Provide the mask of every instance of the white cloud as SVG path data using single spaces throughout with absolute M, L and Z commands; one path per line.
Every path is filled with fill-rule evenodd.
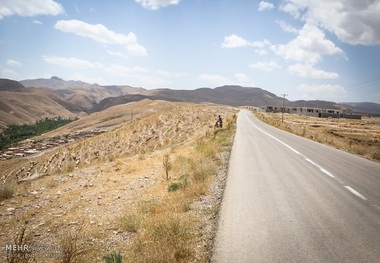
M 310 64 L 306 64 L 296 63 L 297 64 L 290 65 L 288 68 L 288 72 L 295 75 L 305 78 L 326 79 L 335 79 L 339 78 L 339 74 L 338 74 L 334 72 L 327 72 L 320 69 L 315 68 L 311 65 Z
M 297 88 L 303 93 L 302 96 L 306 99 L 325 99 L 330 100 L 344 96 L 346 92 L 345 88 L 339 85 L 333 84 L 323 84 L 319 85 L 315 84 L 302 84 Z
M 321 61 L 323 55 L 343 55 L 344 57 L 344 52 L 331 41 L 325 38 L 324 32 L 316 26 L 309 24 L 305 24 L 303 28 L 300 31 L 296 38 L 292 40 L 285 45 L 279 45 L 271 46 L 274 52 L 282 57 L 287 60 L 292 60 L 301 62 L 309 64 L 315 64 Z
M 136 76 L 132 76 L 132 82 L 134 82 L 137 84 L 134 86 L 140 86 L 149 89 L 155 89 L 164 88 L 168 88 L 171 83 L 171 82 L 163 78 L 158 78 L 150 76 L 144 75 L 134 75 Z
M 274 69 L 278 69 L 282 67 L 273 60 L 270 61 L 267 61 L 259 62 L 252 64 L 248 65 L 252 68 L 261 70 L 266 71 L 273 71 Z
M 49 64 L 58 65 L 67 68 L 80 69 L 97 68 L 101 68 L 102 66 L 103 65 L 97 63 L 93 63 L 88 61 L 72 57 L 70 58 L 63 57 L 47 56 L 43 56 L 43 60 L 47 63 Z
M 43 23 L 41 21 L 37 20 L 33 20 L 33 23 L 38 25 L 42 25 Z
M 139 67 L 138 66 L 132 67 L 128 67 L 120 65 L 112 65 L 107 67 L 106 66 L 105 70 L 108 75 L 115 76 L 127 76 L 133 73 L 140 72 L 148 72 L 145 68 Z
M 8 59 L 7 62 L 8 65 L 15 67 L 19 67 L 23 66 L 22 63 L 21 63 L 18 61 L 10 59 Z
M 124 58 L 128 58 L 128 56 L 120 52 L 116 52 L 108 50 L 107 49 L 107 53 L 112 56 L 117 57 Z
M 32 0 L 34 1 L 26 0 L 1 0 L 0 9 L 0 20 L 6 16 L 17 15 L 25 17 L 31 17 L 41 15 L 51 15 L 55 16 L 64 13 L 64 9 L 60 4 L 55 2 L 52 0 Z
M 114 32 L 110 30 L 102 24 L 89 24 L 82 21 L 76 20 L 60 20 L 55 24 L 55 28 L 62 31 L 62 32 L 73 33 L 80 36 L 89 38 L 99 43 L 105 44 L 118 45 L 124 46 L 128 51 L 130 55 L 134 55 L 141 56 L 147 55 L 146 49 L 137 42 L 137 38 L 133 32 L 131 32 L 126 35 Z
M 145 8 L 152 10 L 156 10 L 162 7 L 164 7 L 170 5 L 176 5 L 182 0 L 134 0 L 139 4 L 140 4 Z
M 286 23 L 285 21 L 281 20 L 277 20 L 276 23 L 280 26 L 283 31 L 291 33 L 296 33 L 296 35 L 299 31 L 298 29 Z
M 274 8 L 274 5 L 272 3 L 264 1 L 261 1 L 258 6 L 258 11 L 262 11 L 272 9 Z
M 236 73 L 235 75 L 235 79 L 236 78 L 238 82 L 243 83 L 248 83 L 250 81 L 249 77 L 242 73 Z
M 307 23 L 311 23 L 319 26 L 333 33 L 343 42 L 351 44 L 374 45 L 380 44 L 380 1 L 374 0 L 362 0 L 358 1 L 352 0 L 330 0 L 327 5 L 326 1 L 312 0 L 307 1 L 303 0 L 286 0 L 281 7 L 282 10 Z
M 172 78 L 174 78 L 183 76 L 187 76 L 190 75 L 186 72 L 179 73 L 175 72 L 172 72 L 164 70 L 158 70 L 156 73 L 165 77 Z
M 248 46 L 249 44 L 250 43 L 246 40 L 240 37 L 233 34 L 234 35 L 226 36 L 224 39 L 224 41 L 221 46 L 223 47 L 221 48 L 232 48 Z
M 207 82 L 211 84 L 219 86 L 221 85 L 225 85 L 233 83 L 232 81 L 231 81 L 227 78 L 223 76 L 215 74 L 201 74 L 198 79 L 202 81 Z
M 261 55 L 267 55 L 268 53 L 266 49 L 256 49 L 255 52 L 256 54 Z
M 234 48 L 250 46 L 255 47 L 259 47 L 261 48 L 265 46 L 270 44 L 270 42 L 269 41 L 265 39 L 262 41 L 249 41 L 245 39 L 234 34 L 233 34 L 224 38 L 224 42 L 221 45 L 222 48 Z
M 2 78 L 14 79 L 16 78 L 18 74 L 15 71 L 7 69 L 2 69 L 4 70 L 1 70 L 0 74 Z

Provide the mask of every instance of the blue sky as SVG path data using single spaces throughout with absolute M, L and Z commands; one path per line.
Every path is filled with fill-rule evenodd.
M 265 89 L 278 95 L 286 93 L 289 100 L 310 99 L 329 100 L 338 102 L 361 101 L 380 102 L 380 0 L 294 0 L 272 1 L 237 0 L 16 0 L 0 0 L 0 77 L 21 80 L 57 76 L 67 80 L 79 80 L 90 83 L 125 85 L 148 88 L 194 89 L 202 87 L 214 87 L 232 84 Z

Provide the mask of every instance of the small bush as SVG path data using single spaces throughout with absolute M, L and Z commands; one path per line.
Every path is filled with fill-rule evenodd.
M 187 174 L 183 174 L 185 175 L 181 175 L 179 179 L 180 182 L 176 182 L 172 183 L 168 186 L 168 191 L 170 192 L 178 190 L 182 188 L 184 188 L 188 185 L 188 181 L 189 175 Z
M 7 254 L 7 262 L 10 263 L 25 263 L 32 262 L 35 260 L 31 257 L 32 253 L 33 252 L 28 249 L 24 250 L 20 250 L 14 251 L 10 254 Z M 20 233 L 14 237 L 14 244 L 15 246 L 24 248 L 25 247 L 30 248 L 34 246 L 35 242 L 32 235 L 28 233 L 26 227 L 25 227 L 23 228 L 22 228 Z
M 178 190 L 184 187 L 183 186 L 181 183 L 173 183 L 168 186 L 168 191 L 170 192 Z
M 144 214 L 154 213 L 157 209 L 158 207 L 158 203 L 156 201 L 152 200 L 144 200 L 146 201 L 141 201 L 138 203 L 139 207 L 139 210 Z
M 110 253 L 103 257 L 103 259 L 104 259 L 106 263 L 122 263 L 122 254 L 121 256 L 120 252 L 114 252 Z
M 137 232 L 138 228 L 140 224 L 140 221 L 137 215 L 129 215 L 125 217 L 124 222 L 124 229 L 129 232 Z
M 1 187 L 0 188 L 0 200 L 2 200 L 9 199 L 13 197 L 15 192 L 14 188 L 10 185 L 8 184 L 6 184 Z
M 62 263 L 73 263 L 82 262 L 80 256 L 85 253 L 85 251 L 83 247 L 79 244 L 79 239 L 81 236 L 81 232 L 83 228 L 83 224 L 81 224 L 78 229 L 72 229 L 67 231 L 61 236 L 60 240 L 60 244 L 63 249 L 62 252 L 65 256 L 61 260 Z

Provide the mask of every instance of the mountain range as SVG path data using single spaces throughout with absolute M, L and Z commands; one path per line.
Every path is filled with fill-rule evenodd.
M 209 103 L 237 106 L 256 106 L 271 105 L 280 106 L 283 102 L 288 106 L 304 106 L 346 110 L 350 112 L 376 115 L 380 116 L 380 104 L 366 102 L 360 103 L 338 103 L 326 101 L 289 101 L 261 88 L 253 87 L 245 87 L 229 85 L 213 88 L 202 88 L 191 90 L 154 89 L 150 90 L 123 85 L 115 85 L 103 86 L 96 84 L 91 84 L 80 81 L 67 81 L 55 76 L 48 79 L 34 79 L 19 81 L 0 79 L 0 130 L 11 124 L 31 123 L 46 117 L 55 117 L 72 118 L 102 111 L 114 106 L 144 99 L 161 100 L 176 102 Z

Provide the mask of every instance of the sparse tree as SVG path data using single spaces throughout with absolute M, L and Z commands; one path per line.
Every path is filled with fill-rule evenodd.
M 172 166 L 169 155 L 167 154 L 165 154 L 163 158 L 163 167 L 165 171 L 166 175 L 166 180 L 170 179 L 169 178 L 169 171 L 171 170 Z

